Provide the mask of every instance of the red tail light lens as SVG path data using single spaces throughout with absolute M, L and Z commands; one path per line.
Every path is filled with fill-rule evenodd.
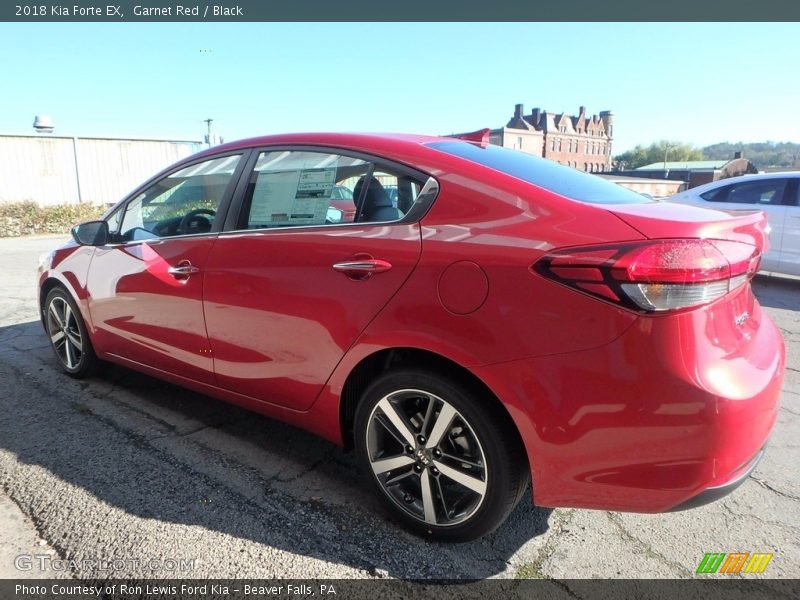
M 760 254 L 757 248 L 748 244 L 727 240 L 667 239 L 560 250 L 543 257 L 534 266 L 535 271 L 555 281 L 590 294 L 639 311 L 658 312 L 683 309 L 710 303 L 747 282 L 758 270 Z

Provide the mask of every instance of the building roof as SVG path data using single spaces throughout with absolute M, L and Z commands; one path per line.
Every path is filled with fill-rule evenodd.
M 595 175 L 607 180 L 614 182 L 646 183 L 652 184 L 655 183 L 678 184 L 682 184 L 682 180 L 662 179 L 642 177 L 636 177 L 613 174 L 601 173 L 592 173 Z
M 731 160 L 729 159 L 723 159 L 721 160 L 687 161 L 662 162 L 662 161 L 653 163 L 640 167 L 634 170 L 648 171 L 671 170 L 711 170 L 720 169 Z

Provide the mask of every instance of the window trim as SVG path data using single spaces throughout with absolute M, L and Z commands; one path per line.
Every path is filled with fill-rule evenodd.
M 228 210 L 223 228 L 219 233 L 253 233 L 325 230 L 332 228 L 406 224 L 419 222 L 427 213 L 438 196 L 440 187 L 438 181 L 431 175 L 420 170 L 387 158 L 358 151 L 334 146 L 304 144 L 300 145 L 282 144 L 271 146 L 259 146 L 250 148 L 251 154 L 246 162 L 246 169 L 241 173 Z M 245 217 L 245 195 L 251 175 L 260 154 L 266 152 L 312 152 L 338 155 L 343 157 L 360 159 L 370 164 L 369 173 L 372 173 L 376 166 L 388 168 L 404 175 L 417 179 L 423 184 L 416 201 L 410 210 L 400 219 L 392 221 L 366 221 L 329 224 L 297 225 L 253 229 L 241 227 Z

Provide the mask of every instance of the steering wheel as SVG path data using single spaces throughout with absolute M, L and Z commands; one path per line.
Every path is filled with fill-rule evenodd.
M 200 215 L 209 215 L 213 217 L 217 214 L 214 210 L 201 208 L 201 209 L 192 210 L 183 216 L 177 228 L 177 234 L 185 234 L 190 233 L 189 228 L 192 222 L 200 222 Z M 202 220 L 207 221 L 209 219 L 202 218 Z

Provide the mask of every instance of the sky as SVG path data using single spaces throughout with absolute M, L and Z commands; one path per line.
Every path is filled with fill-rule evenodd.
M 51 115 L 56 127 L 54 135 L 201 140 L 207 130 L 203 119 L 213 118 L 212 131 L 227 141 L 264 134 L 298 131 L 406 132 L 438 135 L 505 126 L 517 103 L 557 113 L 577 114 L 580 105 L 590 114 L 610 109 L 615 114 L 614 154 L 662 139 L 702 146 L 718 142 L 800 141 L 800 121 L 794 111 L 800 97 L 800 24 L 538 23 L 190 23 L 1 23 L 0 30 L 0 134 L 31 134 L 34 115 Z

